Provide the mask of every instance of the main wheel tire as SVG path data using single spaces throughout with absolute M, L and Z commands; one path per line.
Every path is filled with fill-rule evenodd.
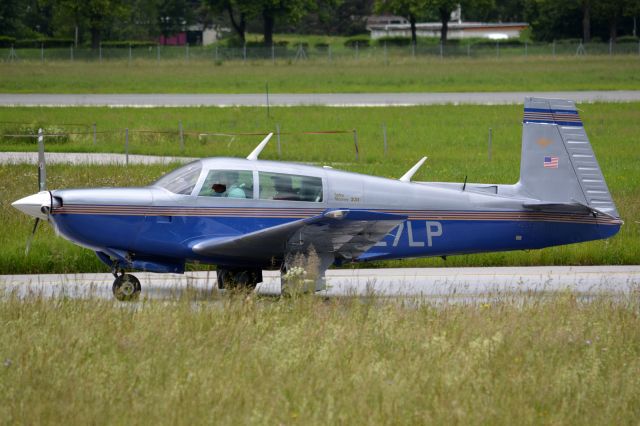
M 115 279 L 113 283 L 112 290 L 113 294 L 117 300 L 122 301 L 129 301 L 137 299 L 139 297 L 141 290 L 141 285 L 139 280 L 134 276 L 130 274 L 123 274 Z
M 217 273 L 217 280 L 218 288 L 223 289 L 247 289 L 251 290 L 255 288 L 259 282 L 263 281 L 261 269 L 240 269 L 218 268 Z

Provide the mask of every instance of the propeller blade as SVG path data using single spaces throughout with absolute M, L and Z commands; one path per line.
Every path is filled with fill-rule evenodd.
M 28 238 L 25 251 L 25 256 L 27 256 L 30 250 L 31 244 L 36 231 L 39 223 L 40 222 L 40 218 L 36 218 L 34 224 L 34 226 L 32 232 Z
M 44 148 L 44 139 L 43 130 L 40 128 L 38 132 L 38 175 L 39 191 L 43 191 L 46 190 L 46 170 Z

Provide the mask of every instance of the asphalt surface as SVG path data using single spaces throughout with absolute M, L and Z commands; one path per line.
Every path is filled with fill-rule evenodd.
M 377 295 L 387 297 L 425 298 L 429 300 L 459 302 L 501 299 L 513 297 L 520 298 L 559 292 L 571 291 L 584 297 L 604 295 L 622 296 L 636 293 L 640 288 L 640 266 L 592 266 L 570 267 L 545 266 L 541 267 L 443 268 L 344 269 L 327 271 L 328 289 L 320 294 L 331 297 Z M 93 274 L 38 275 L 0 275 L 0 295 L 13 293 L 21 297 L 36 295 L 47 297 L 97 298 L 112 299 L 111 288 L 114 277 L 110 274 Z M 171 274 L 134 273 L 142 282 L 142 297 L 153 299 L 171 299 L 179 296 L 186 291 L 209 295 L 217 291 L 215 272 L 191 272 L 183 275 Z M 280 277 L 278 272 L 264 271 L 264 282 L 258 285 L 257 292 L 266 295 L 278 295 L 280 291 Z
M 640 91 L 626 90 L 622 91 L 575 91 L 553 92 L 489 92 L 445 93 L 329 93 L 307 94 L 269 94 L 269 106 L 293 106 L 318 105 L 342 107 L 361 106 L 400 106 L 454 104 L 478 104 L 482 105 L 503 104 L 522 104 L 525 97 L 530 96 L 569 99 L 579 102 L 627 102 L 640 101 Z M 227 107 L 238 106 L 267 106 L 267 97 L 265 93 L 255 94 L 0 94 L 0 106 L 105 106 L 114 107 L 209 106 Z

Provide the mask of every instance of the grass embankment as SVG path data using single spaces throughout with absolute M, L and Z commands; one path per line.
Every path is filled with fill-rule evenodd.
M 353 171 L 395 178 L 400 176 L 423 155 L 429 155 L 428 163 L 415 175 L 415 180 L 462 182 L 467 175 L 469 182 L 512 183 L 517 181 L 519 172 L 522 108 L 517 106 L 432 106 L 434 107 L 346 109 L 312 107 L 302 108 L 273 108 L 271 119 L 267 119 L 265 110 L 258 108 L 238 108 L 228 109 L 206 108 L 113 109 L 101 108 L 0 108 L 0 121 L 55 123 L 78 123 L 98 121 L 98 129 L 127 127 L 131 128 L 165 130 L 182 118 L 185 130 L 226 131 L 266 131 L 279 122 L 283 131 L 358 128 L 361 161 L 354 161 L 353 135 L 283 135 L 281 139 L 283 160 L 315 162 Z M 444 261 L 439 258 L 409 260 L 377 264 L 387 266 L 573 265 L 606 264 L 636 264 L 640 258 L 640 159 L 636 145 L 640 127 L 640 109 L 638 104 L 589 104 L 580 106 L 582 117 L 610 189 L 625 223 L 620 233 L 613 239 L 534 251 L 455 256 Z M 37 191 L 37 170 L 35 166 L 0 166 L 0 180 L 3 184 L 0 194 L 0 273 L 83 272 L 106 270 L 92 253 L 55 236 L 49 226 L 42 226 L 33 243 L 31 256 L 24 258 L 24 245 L 32 226 L 32 220 L 11 207 L 10 202 Z M 47 168 L 50 188 L 146 185 L 173 167 L 59 166 L 51 165 Z M 200 140 L 196 137 L 186 138 L 184 156 L 246 156 L 260 140 L 260 136 Z M 107 151 L 123 152 L 123 135 L 111 140 L 100 134 L 95 150 L 90 136 L 72 137 L 69 141 L 46 144 L 49 151 Z M 137 136 L 131 135 L 131 152 L 180 155 L 177 135 Z M 14 150 L 35 150 L 34 143 L 6 139 L 3 148 Z M 266 159 L 278 159 L 277 144 L 275 137 L 260 157 Z M 487 158 L 487 130 L 493 127 L 493 154 L 491 162 Z M 387 123 L 389 149 L 384 155 L 381 122 Z
M 640 85 L 640 59 L 634 56 L 608 57 L 543 56 L 526 58 L 441 59 L 437 58 L 417 59 L 406 58 L 394 59 L 387 65 L 384 59 L 347 60 L 337 63 L 317 60 L 290 63 L 262 61 L 250 62 L 232 62 L 216 65 L 212 62 L 198 62 L 139 60 L 129 65 L 125 62 L 98 62 L 0 63 L 0 93 L 264 93 L 266 81 L 272 93 L 403 92 L 520 91 L 612 90 L 637 89 Z
M 638 298 L 614 302 L 602 299 L 583 304 L 569 293 L 546 299 L 532 298 L 523 303 L 505 301 L 488 304 L 408 307 L 375 299 L 323 301 L 313 297 L 272 301 L 243 296 L 226 298 L 214 303 L 194 303 L 187 298 L 171 303 L 149 302 L 125 306 L 107 301 L 45 300 L 33 297 L 23 301 L 9 298 L 0 301 L 0 363 L 0 417 L 7 423 L 35 424 L 154 423 L 186 424 L 208 422 L 219 424 L 514 424 L 634 424 L 640 416 L 640 327 Z

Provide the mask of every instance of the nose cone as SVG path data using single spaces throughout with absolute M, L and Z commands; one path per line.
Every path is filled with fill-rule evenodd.
M 12 206 L 30 216 L 47 220 L 47 214 L 43 210 L 44 207 L 47 212 L 51 209 L 51 194 L 47 191 L 43 191 L 20 199 L 12 203 Z

